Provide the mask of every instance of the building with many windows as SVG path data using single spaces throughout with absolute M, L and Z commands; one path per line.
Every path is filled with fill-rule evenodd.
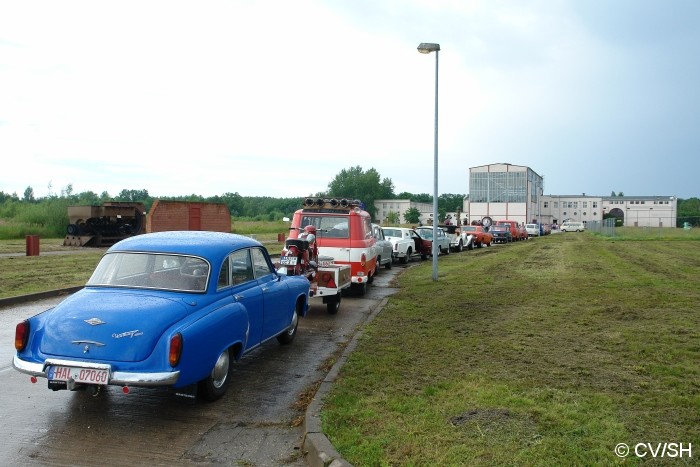
M 675 227 L 677 216 L 677 197 L 670 196 L 588 196 L 584 193 L 580 195 L 544 195 L 544 178 L 528 167 L 504 163 L 498 163 L 469 168 L 469 193 L 460 213 L 451 213 L 454 219 L 459 215 L 461 223 L 479 222 L 487 217 L 494 221 L 509 219 L 521 223 L 537 223 L 557 225 L 569 220 L 585 222 L 602 221 L 603 217 L 613 216 L 622 221 L 623 225 L 645 227 Z M 390 212 L 400 213 L 400 222 L 404 222 L 403 214 L 411 207 L 420 210 L 422 224 L 428 224 L 432 219 L 432 203 L 414 203 L 409 200 L 377 200 L 375 204 L 379 222 L 385 224 Z
M 543 182 L 542 177 L 528 167 L 514 165 L 506 163 L 499 163 L 470 168 L 468 206 L 464 211 L 469 222 L 482 219 L 488 217 L 495 221 L 508 219 L 523 223 L 527 223 L 536 218 L 538 209 L 538 202 L 541 197 Z
M 395 215 L 399 215 L 399 223 L 405 223 L 404 215 L 409 209 L 414 208 L 420 212 L 420 222 L 428 226 L 433 216 L 433 207 L 432 203 L 425 203 L 413 202 L 407 199 L 381 199 L 375 201 L 376 217 L 375 221 L 379 222 L 382 226 L 390 222 L 387 221 Z
M 604 215 L 611 215 L 621 220 L 623 225 L 646 227 L 675 227 L 677 215 L 677 200 L 675 196 L 588 196 L 584 193 L 580 195 L 543 195 L 544 179 L 528 167 L 503 163 L 470 168 L 468 205 L 464 211 L 469 214 L 469 221 L 480 220 L 487 216 L 495 221 L 501 219 L 510 219 L 522 223 L 540 223 L 554 225 L 570 220 L 584 222 L 601 221 Z

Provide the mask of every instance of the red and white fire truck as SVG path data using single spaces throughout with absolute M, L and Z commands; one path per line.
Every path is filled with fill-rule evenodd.
M 322 262 L 323 258 L 332 260 L 334 264 L 350 266 L 352 287 L 358 294 L 363 295 L 366 291 L 367 285 L 372 282 L 377 270 L 377 255 L 376 240 L 372 233 L 370 214 L 363 209 L 360 201 L 355 199 L 341 198 L 322 198 L 306 198 L 303 203 L 303 208 L 295 211 L 290 227 L 289 238 L 297 238 L 304 229 L 314 229 L 319 258 Z

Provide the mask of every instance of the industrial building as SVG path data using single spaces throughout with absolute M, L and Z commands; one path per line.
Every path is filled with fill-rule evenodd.
M 493 220 L 508 219 L 522 223 L 537 223 L 557 225 L 567 220 L 586 222 L 602 221 L 604 215 L 611 215 L 621 220 L 623 225 L 643 227 L 675 227 L 677 218 L 677 197 L 668 195 L 618 196 L 591 196 L 584 193 L 580 195 L 544 195 L 544 178 L 528 167 L 504 163 L 497 163 L 469 168 L 469 195 L 465 198 L 461 213 L 450 213 L 455 219 L 458 215 L 462 223 L 480 221 L 487 216 Z M 413 203 L 408 200 L 376 200 L 375 204 L 378 220 L 384 223 L 390 212 L 402 214 L 412 206 L 421 211 L 421 222 L 427 224 L 432 220 L 432 203 Z

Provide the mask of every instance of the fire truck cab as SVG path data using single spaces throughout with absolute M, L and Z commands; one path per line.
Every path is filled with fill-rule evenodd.
M 297 238 L 298 234 L 303 231 L 306 226 L 313 225 L 316 230 L 316 241 L 318 246 L 319 262 L 322 257 L 331 258 L 336 264 L 350 264 L 352 288 L 362 296 L 366 291 L 367 285 L 373 281 L 374 275 L 377 271 L 377 255 L 376 240 L 372 233 L 370 213 L 363 211 L 361 201 L 342 198 L 306 198 L 303 203 L 303 208 L 295 211 L 290 227 L 289 238 Z

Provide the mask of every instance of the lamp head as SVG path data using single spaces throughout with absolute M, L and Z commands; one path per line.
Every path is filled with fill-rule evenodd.
M 430 52 L 436 51 L 436 52 L 440 50 L 440 45 L 436 43 L 422 43 L 418 46 L 417 50 L 421 53 L 426 54 L 432 53 Z

